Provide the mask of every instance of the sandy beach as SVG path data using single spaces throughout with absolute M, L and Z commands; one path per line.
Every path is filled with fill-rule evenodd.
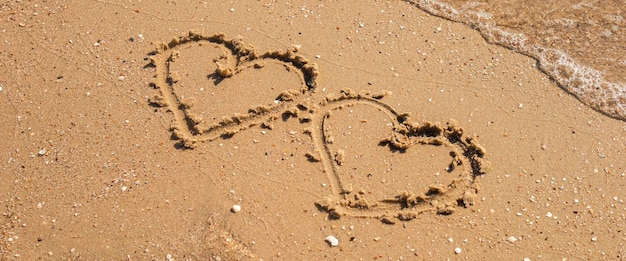
M 91 1 L 13 1 L 0 5 L 0 103 L 0 151 L 1 203 L 0 260 L 601 260 L 620 260 L 626 257 L 626 123 L 590 108 L 546 76 L 533 58 L 487 42 L 480 33 L 462 24 L 433 16 L 404 1 L 333 2 L 249 1 Z

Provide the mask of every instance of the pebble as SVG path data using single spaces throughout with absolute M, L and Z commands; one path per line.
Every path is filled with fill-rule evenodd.
M 233 213 L 237 213 L 241 211 L 241 206 L 239 205 L 233 205 L 231 209 L 231 210 Z
M 513 243 L 517 241 L 518 240 L 515 236 L 511 236 L 507 238 L 507 241 L 511 243 Z
M 454 251 L 456 254 L 460 254 L 462 251 L 462 250 L 460 247 L 456 247 L 454 250 Z
M 333 247 L 338 246 L 339 242 L 337 238 L 331 235 L 325 238 L 325 240 L 329 245 Z

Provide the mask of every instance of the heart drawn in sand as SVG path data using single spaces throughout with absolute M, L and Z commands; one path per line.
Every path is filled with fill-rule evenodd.
M 174 136 L 186 147 L 192 148 L 199 142 L 227 138 L 256 124 L 270 128 L 281 115 L 295 115 L 303 124 L 311 124 L 304 132 L 310 135 L 317 151 L 306 153 L 310 161 L 322 162 L 333 193 L 315 204 L 335 218 L 345 216 L 378 218 L 387 223 L 394 223 L 395 219 L 410 220 L 425 212 L 435 212 L 439 214 L 450 214 L 459 206 L 466 207 L 475 203 L 478 190 L 477 178 L 485 173 L 485 151 L 472 135 L 468 137 L 453 119 L 445 124 L 425 122 L 412 122 L 408 114 L 399 113 L 381 100 L 388 92 L 378 94 L 358 93 L 345 89 L 338 98 L 330 96 L 314 104 L 312 94 L 316 87 L 317 67 L 299 54 L 296 47 L 283 51 L 272 51 L 259 54 L 254 47 L 245 44 L 239 39 L 226 40 L 222 33 L 207 37 L 194 33 L 158 45 L 158 49 L 153 53 L 151 63 L 157 71 L 153 85 L 162 92 L 151 100 L 154 105 L 167 106 L 174 115 L 175 125 L 172 129 Z M 235 87 L 242 96 L 236 97 L 225 95 Z M 360 151 L 373 151 L 372 155 L 361 155 Z M 281 77 L 262 77 L 268 74 Z M 243 101 L 240 97 L 250 97 Z
M 285 51 L 270 51 L 263 53 L 258 53 L 253 46 L 246 45 L 240 38 L 226 40 L 222 33 L 207 37 L 191 32 L 187 36 L 175 38 L 169 43 L 160 43 L 151 58 L 151 64 L 155 67 L 157 72 L 153 86 L 161 90 L 161 95 L 154 97 L 151 101 L 154 105 L 168 106 L 174 114 L 176 123 L 173 129 L 175 136 L 182 141 L 184 146 L 191 147 L 198 141 L 209 141 L 221 137 L 228 137 L 253 125 L 262 124 L 270 128 L 274 120 L 284 111 L 296 102 L 307 98 L 315 90 L 315 79 L 318 73 L 316 65 L 311 63 L 298 53 L 298 49 L 293 47 Z M 237 88 L 241 96 L 228 95 L 227 89 Z M 281 77 L 263 77 L 264 74 L 281 75 Z M 242 96 L 249 97 L 243 102 Z
M 424 212 L 435 212 L 439 214 L 450 214 L 459 206 L 466 207 L 475 203 L 478 186 L 476 178 L 484 174 L 487 162 L 482 159 L 486 151 L 477 142 L 475 137 L 468 137 L 455 121 L 451 120 L 445 124 L 425 122 L 421 123 L 412 122 L 408 114 L 397 113 L 394 109 L 377 99 L 378 95 L 357 94 L 346 89 L 339 98 L 327 98 L 323 112 L 314 117 L 312 135 L 333 186 L 333 195 L 317 202 L 318 206 L 337 218 L 344 216 L 381 218 L 384 223 L 395 223 L 394 218 L 409 220 Z M 363 155 L 362 151 L 374 151 L 371 155 Z M 368 124 L 370 129 L 358 126 Z M 373 125 L 367 117 L 375 120 Z

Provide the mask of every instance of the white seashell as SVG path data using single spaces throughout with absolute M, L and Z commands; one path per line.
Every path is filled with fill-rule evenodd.
M 331 235 L 325 238 L 325 241 L 331 245 L 333 247 L 338 246 L 339 242 L 337 238 Z

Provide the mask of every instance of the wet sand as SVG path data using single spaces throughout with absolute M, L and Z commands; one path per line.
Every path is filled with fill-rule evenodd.
M 626 64 L 626 41 L 624 11 L 624 5 L 618 1 L 608 1 L 600 4 L 588 2 L 565 1 L 545 3 L 540 1 L 534 2 L 500 1 L 471 2 L 459 1 L 410 1 L 409 2 L 431 14 L 465 24 L 478 31 L 488 42 L 508 48 L 537 60 L 538 68 L 552 79 L 557 85 L 576 97 L 585 104 L 610 117 L 626 121 L 626 76 L 623 72 Z
M 626 124 L 587 107 L 540 71 L 534 59 L 486 42 L 480 34 L 466 26 L 429 15 L 409 3 L 398 1 L 362 4 L 309 2 L 300 4 L 267 2 L 215 3 L 92 1 L 50 1 L 40 4 L 12 2 L 2 6 L 0 54 L 2 114 L 0 138 L 2 221 L 0 248 L 3 260 L 147 260 L 435 259 L 619 259 L 624 257 L 624 183 L 626 179 Z M 338 239 L 337 247 L 324 240 L 330 235 Z

